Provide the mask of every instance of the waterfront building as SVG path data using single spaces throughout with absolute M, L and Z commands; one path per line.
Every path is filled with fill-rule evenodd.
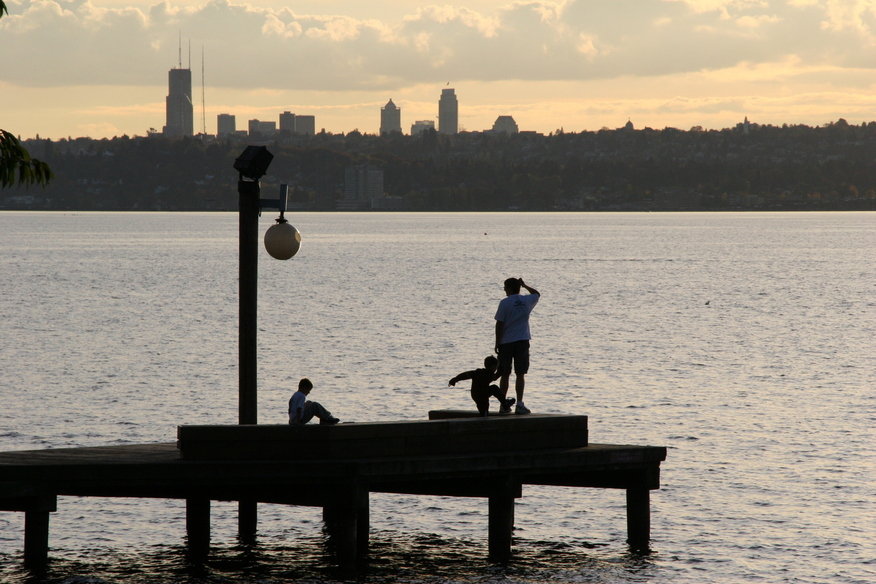
M 516 134 L 520 131 L 517 124 L 514 120 L 512 116 L 504 115 L 500 115 L 493 124 L 492 131 L 493 133 Z
M 367 164 L 348 166 L 345 170 L 344 191 L 344 198 L 337 201 L 336 208 L 340 210 L 365 210 L 372 208 L 372 201 L 380 199 L 384 196 L 384 171 L 380 168 Z
M 169 90 L 166 99 L 166 123 L 163 129 L 163 135 L 170 137 L 193 137 L 192 73 L 190 68 L 183 68 L 169 69 Z
M 453 88 L 445 88 L 442 91 L 439 101 L 439 122 L 438 131 L 442 134 L 458 134 L 458 101 Z
M 401 119 L 401 110 L 393 102 L 391 98 L 381 110 L 380 135 L 388 135 L 394 133 L 402 134 Z

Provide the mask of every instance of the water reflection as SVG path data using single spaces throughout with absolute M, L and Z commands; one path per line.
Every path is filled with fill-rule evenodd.
M 515 553 L 507 564 L 488 563 L 486 543 L 462 538 L 449 538 L 436 534 L 401 535 L 397 533 L 379 532 L 372 534 L 369 557 L 353 572 L 335 568 L 330 536 L 325 530 L 318 536 L 300 537 L 280 543 L 259 538 L 254 545 L 213 546 L 204 561 L 195 561 L 188 555 L 186 546 L 147 546 L 138 551 L 107 549 L 83 550 L 78 558 L 53 559 L 44 573 L 34 573 L 8 566 L 0 569 L 0 579 L 6 584 L 98 584 L 122 582 L 126 584 L 214 584 L 219 583 L 254 584 L 297 582 L 331 584 L 343 582 L 378 583 L 420 583 L 424 584 L 500 582 L 509 583 L 577 582 L 590 583 L 646 582 L 657 573 L 654 557 L 635 553 L 597 554 L 593 551 L 608 548 L 607 544 L 584 541 L 563 542 L 515 540 Z

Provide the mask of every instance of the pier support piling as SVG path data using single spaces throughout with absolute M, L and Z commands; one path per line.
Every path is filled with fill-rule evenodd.
M 489 560 L 497 562 L 504 562 L 510 559 L 511 553 L 512 535 L 514 520 L 514 500 L 519 492 L 519 485 L 513 485 L 510 479 L 497 484 L 489 497 L 488 508 L 489 515 L 488 522 L 488 546 Z
M 202 498 L 190 498 L 186 500 L 186 528 L 188 548 L 190 555 L 196 558 L 203 558 L 207 556 L 209 552 L 210 540 L 210 500 Z
M 631 548 L 636 551 L 648 551 L 650 543 L 650 492 L 648 488 L 631 488 L 626 490 L 628 541 Z
M 367 556 L 370 525 L 369 496 L 368 489 L 355 485 L 337 492 L 323 507 L 323 516 L 330 539 L 330 544 L 336 555 L 340 566 L 345 567 L 354 567 L 360 557 Z
M 25 510 L 24 564 L 28 569 L 40 569 L 45 567 L 48 561 L 49 511 L 42 509 Z
M 357 534 L 356 539 L 357 545 L 356 552 L 358 557 L 362 557 L 366 556 L 368 552 L 370 531 L 370 508 L 369 491 L 365 489 L 358 489 L 354 496 L 354 503 L 356 507 L 356 526 Z
M 53 495 L 40 495 L 21 498 L 3 505 L 3 509 L 25 511 L 24 558 L 24 564 L 26 568 L 33 570 L 40 570 L 46 567 L 48 562 L 48 546 L 50 513 L 56 511 L 57 505 L 57 497 Z
M 257 502 L 253 500 L 240 500 L 238 503 L 238 538 L 241 543 L 245 545 L 250 545 L 255 543 L 258 521 Z

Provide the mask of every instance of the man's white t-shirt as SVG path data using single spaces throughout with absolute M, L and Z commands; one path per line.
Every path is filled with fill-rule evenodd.
M 289 412 L 290 424 L 294 421 L 299 409 L 302 409 L 303 414 L 303 408 L 305 404 L 307 395 L 300 391 L 296 391 L 291 398 L 289 404 Z
M 513 294 L 501 300 L 494 319 L 503 323 L 502 337 L 498 343 L 505 344 L 522 340 L 530 340 L 531 336 L 529 324 L 529 315 L 539 300 L 540 294 Z

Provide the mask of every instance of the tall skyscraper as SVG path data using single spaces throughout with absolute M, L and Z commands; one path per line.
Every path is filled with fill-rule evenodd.
M 381 110 L 380 135 L 388 135 L 394 133 L 402 134 L 401 119 L 401 110 L 393 102 L 391 98 Z
M 439 126 L 438 130 L 440 134 L 454 134 L 458 133 L 458 103 L 454 88 L 443 89 L 438 105 L 439 109 Z
M 173 137 L 193 136 L 192 74 L 190 68 L 185 68 L 180 67 L 169 70 L 169 90 L 166 100 L 166 124 L 163 130 L 164 136 Z

